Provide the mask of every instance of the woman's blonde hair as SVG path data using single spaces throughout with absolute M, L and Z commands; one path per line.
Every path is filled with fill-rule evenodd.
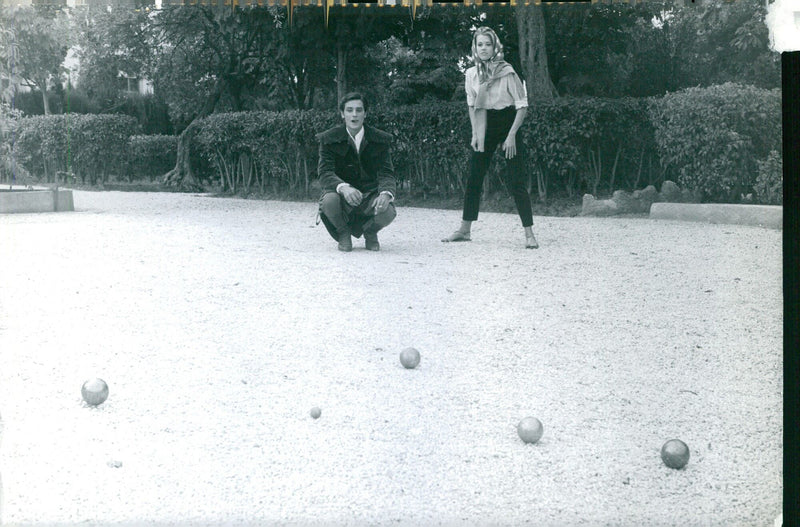
M 490 27 L 482 26 L 475 30 L 472 41 L 472 58 L 474 63 L 477 68 L 478 76 L 480 82 L 484 82 L 489 77 L 488 68 L 488 62 L 503 60 L 503 46 L 495 32 Z M 492 58 L 485 62 L 478 57 L 477 48 L 477 38 L 482 35 L 487 36 L 491 39 L 493 50 Z

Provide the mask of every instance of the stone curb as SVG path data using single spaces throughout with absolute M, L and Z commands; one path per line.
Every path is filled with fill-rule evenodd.
M 713 204 L 660 203 L 651 204 L 649 216 L 652 219 L 657 219 L 691 221 L 705 222 L 717 224 L 728 224 L 747 225 L 778 229 L 782 229 L 782 206 L 759 205 Z
M 32 213 L 62 211 L 74 211 L 73 195 L 71 190 L 58 189 L 58 193 L 57 200 L 54 199 L 55 195 L 54 191 L 37 189 L 33 190 L 20 190 L 4 191 L 0 192 L 0 213 Z

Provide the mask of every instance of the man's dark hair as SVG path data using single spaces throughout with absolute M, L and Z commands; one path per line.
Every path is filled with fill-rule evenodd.
M 346 103 L 354 100 L 358 100 L 362 101 L 364 107 L 365 113 L 368 108 L 368 103 L 365 97 L 361 93 L 357 92 L 350 92 L 345 94 L 340 101 L 339 106 L 340 111 L 343 112 Z

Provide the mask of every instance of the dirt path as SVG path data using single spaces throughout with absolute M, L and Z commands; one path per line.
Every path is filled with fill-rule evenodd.
M 627 218 L 535 218 L 540 250 L 526 250 L 516 216 L 483 213 L 468 244 L 442 244 L 437 240 L 458 224 L 459 212 L 401 208 L 396 222 L 380 235 L 383 251 L 340 253 L 322 226 L 314 227 L 315 204 L 237 200 L 188 195 L 77 191 L 74 213 L 0 216 L 0 409 L 5 425 L 0 461 L 5 497 L 2 520 L 10 524 L 78 523 L 424 525 L 771 525 L 782 504 L 782 339 L 781 232 L 759 228 Z M 676 436 L 690 445 L 692 459 L 683 471 L 668 469 L 658 457 L 661 444 Z M 82 381 L 95 375 L 108 381 L 112 393 L 104 405 L 88 409 L 79 398 Z M 524 445 L 514 427 L 527 414 L 540 418 L 546 431 L 538 445 Z M 397 355 L 407 345 L 421 350 L 422 362 L 416 370 L 403 370 Z M 308 416 L 313 405 L 323 409 L 319 420 Z

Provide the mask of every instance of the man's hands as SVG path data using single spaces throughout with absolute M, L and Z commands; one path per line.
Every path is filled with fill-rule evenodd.
M 357 189 L 348 184 L 344 183 L 339 186 L 337 191 L 347 203 L 352 207 L 357 207 L 363 202 L 363 194 Z M 376 215 L 380 214 L 386 211 L 393 200 L 392 195 L 388 192 L 382 192 L 375 199 L 371 207 L 373 214 Z
M 381 214 L 387 210 L 389 205 L 392 200 L 389 194 L 384 192 L 379 195 L 375 202 L 375 206 L 374 207 L 375 211 L 375 215 Z
M 361 192 L 357 189 L 349 185 L 345 184 L 340 187 L 339 192 L 341 195 L 350 206 L 354 207 L 358 206 L 361 202 L 363 197 Z

